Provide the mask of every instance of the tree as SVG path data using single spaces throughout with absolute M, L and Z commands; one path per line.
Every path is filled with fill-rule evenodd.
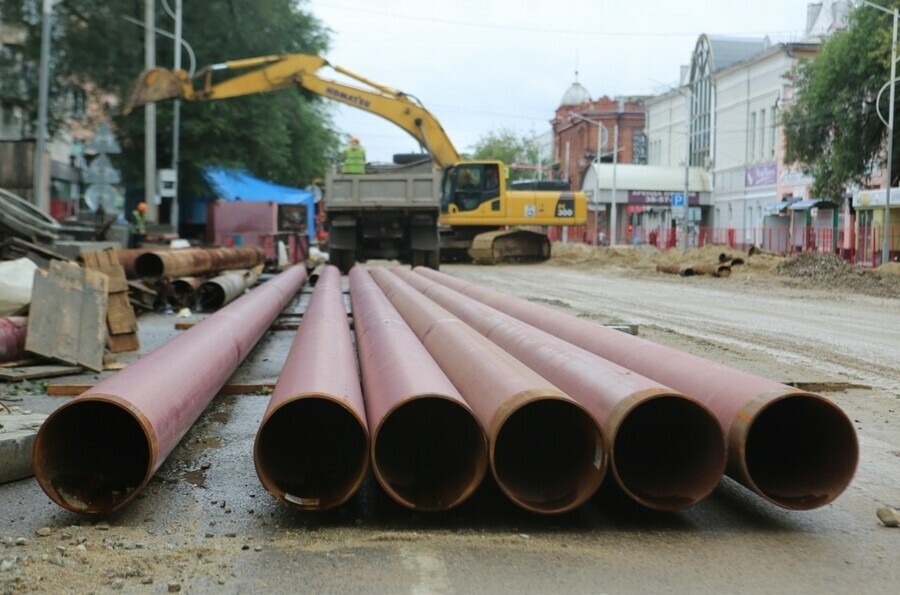
M 816 59 L 799 65 L 794 82 L 797 96 L 783 114 L 786 147 L 785 162 L 797 164 L 814 178 L 813 195 L 841 202 L 849 184 L 864 184 L 870 179 L 873 164 L 884 166 L 886 128 L 879 118 L 877 107 L 887 120 L 889 108 L 887 89 L 882 95 L 879 106 L 874 105 L 880 91 L 890 77 L 891 39 L 891 21 L 888 15 L 869 7 L 861 6 L 849 13 L 847 30 L 837 32 L 824 41 Z M 891 172 L 892 185 L 896 183 L 899 169 L 895 160 Z M 891 8 L 900 4 L 897 0 L 879 2 Z M 893 152 L 897 155 L 900 135 L 895 135 Z
M 497 131 L 492 131 L 478 141 L 474 147 L 473 158 L 479 160 L 498 160 L 508 164 L 537 165 L 539 160 L 539 149 L 537 144 L 531 137 L 521 136 L 509 129 L 502 129 Z M 529 179 L 535 177 L 531 170 L 511 169 L 510 180 Z
M 246 167 L 252 174 L 295 187 L 323 174 L 340 147 L 325 99 L 301 90 L 286 90 L 280 92 L 207 103 L 189 103 L 182 106 L 180 141 L 180 166 L 189 191 L 198 189 L 197 168 L 206 164 Z M 119 98 L 105 103 L 124 151 L 119 162 L 125 180 L 135 182 L 143 179 L 143 117 L 140 111 L 125 117 L 119 111 L 143 66 L 143 28 L 126 21 L 125 17 L 143 21 L 143 0 L 63 0 L 55 6 L 56 17 L 53 40 L 53 98 L 60 99 L 66 86 L 77 85 L 93 89 L 97 98 Z M 184 37 L 195 52 L 198 66 L 240 58 L 283 53 L 321 54 L 328 48 L 328 30 L 296 0 L 206 0 L 184 3 L 183 20 Z M 38 64 L 42 0 L 0 0 L 0 12 L 5 20 L 23 24 L 29 31 L 26 61 Z M 172 103 L 158 104 L 158 163 L 171 163 Z M 157 36 L 157 64 L 173 64 L 173 44 L 169 38 Z M 158 6 L 157 28 L 172 30 L 171 18 Z M 32 97 L 36 97 L 36 77 L 28 77 Z M 57 111 L 50 127 L 63 125 Z M 36 101 L 30 106 L 36 119 Z

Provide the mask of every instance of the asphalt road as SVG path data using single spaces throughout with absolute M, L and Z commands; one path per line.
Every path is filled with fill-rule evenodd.
M 826 507 L 804 513 L 779 509 L 726 478 L 709 499 L 683 512 L 661 513 L 640 508 L 621 496 L 609 481 L 586 506 L 563 516 L 541 517 L 516 509 L 490 480 L 463 506 L 440 515 L 411 512 L 390 501 L 370 476 L 357 496 L 338 510 L 318 515 L 285 509 L 263 490 L 252 467 L 252 441 L 268 400 L 268 395 L 218 396 L 150 483 L 145 492 L 123 511 L 102 519 L 86 519 L 58 508 L 31 479 L 0 486 L 0 591 L 80 592 L 117 590 L 157 593 L 179 588 L 184 592 L 447 593 L 605 593 L 840 592 L 895 593 L 900 580 L 900 529 L 882 527 L 874 513 L 880 503 L 900 504 L 900 437 L 896 412 L 900 406 L 900 300 L 788 287 L 764 280 L 684 278 L 614 269 L 580 270 L 553 266 L 446 266 L 444 271 L 601 322 L 638 324 L 641 336 L 780 381 L 815 382 L 831 390 L 821 393 L 846 410 L 860 434 L 861 458 L 857 475 L 845 493 Z M 235 375 L 235 382 L 271 382 L 276 378 L 293 336 L 290 331 L 271 331 Z M 141 316 L 141 335 L 147 350 L 175 333 L 173 316 Z M 62 402 L 60 398 L 20 394 L 22 407 L 47 412 Z

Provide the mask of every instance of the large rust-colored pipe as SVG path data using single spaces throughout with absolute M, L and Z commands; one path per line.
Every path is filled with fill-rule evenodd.
M 480 484 L 487 469 L 487 442 L 484 432 L 467 403 L 378 287 L 364 268 L 356 266 L 349 273 L 353 315 L 368 423 L 372 433 L 371 448 L 373 468 L 377 479 L 387 493 L 400 504 L 412 509 L 434 511 L 450 509 L 466 500 Z
M 547 514 L 566 512 L 579 506 L 599 488 L 605 474 L 608 455 L 602 432 L 596 421 L 583 407 L 539 375 L 385 269 L 373 269 L 372 276 L 476 414 L 488 436 L 491 469 L 499 487 L 515 503 L 526 510 Z
M 611 471 L 624 492 L 642 505 L 659 510 L 677 510 L 692 506 L 710 494 L 719 483 L 726 466 L 725 439 L 716 419 L 706 407 L 690 398 L 571 344 L 406 269 L 395 268 L 394 273 L 558 387 L 587 408 L 600 422 L 611 447 Z
M 27 317 L 9 317 L 5 316 L 0 318 L 0 362 L 4 362 L 13 361 L 21 358 L 24 353 L 25 338 L 27 331 Z
M 321 511 L 341 505 L 352 497 L 363 481 L 369 462 L 369 439 L 364 406 L 343 295 L 340 271 L 331 265 L 320 276 L 281 373 L 256 436 L 254 447 L 254 461 L 258 477 L 267 490 L 281 502 L 304 510 Z
M 241 296 L 245 290 L 253 286 L 258 279 L 258 274 L 254 269 L 244 271 L 230 271 L 203 282 L 198 289 L 198 303 L 202 310 L 214 311 L 220 308 Z
M 172 293 L 169 299 L 173 306 L 182 307 L 193 307 L 197 291 L 203 283 L 203 279 L 198 277 L 180 277 L 173 280 L 171 284 Z
M 419 267 L 416 272 L 634 371 L 696 398 L 713 411 L 728 439 L 729 459 L 727 474 L 776 505 L 793 510 L 810 510 L 832 502 L 850 484 L 858 462 L 858 441 L 851 421 L 837 406 L 821 396 L 801 390 L 637 337 L 625 334 L 573 316 L 481 287 L 444 274 Z
M 251 268 L 265 261 L 265 253 L 261 247 L 242 247 L 240 248 L 194 248 L 145 253 L 138 256 L 134 264 L 136 275 L 142 278 L 154 280 L 166 277 L 181 277 L 204 273 L 213 273 L 229 270 Z
M 109 513 L 122 507 L 140 492 L 158 468 L 305 281 L 306 270 L 299 266 L 291 268 L 120 371 L 59 408 L 45 421 L 37 435 L 33 451 L 33 466 L 38 482 L 51 499 L 70 511 L 91 514 Z
M 140 248 L 138 249 L 125 249 L 116 251 L 116 255 L 119 263 L 123 268 L 128 279 L 132 279 L 137 278 L 137 274 L 135 270 L 135 262 L 139 256 L 151 252 L 159 252 L 168 251 L 168 248 L 156 248 L 150 249 Z

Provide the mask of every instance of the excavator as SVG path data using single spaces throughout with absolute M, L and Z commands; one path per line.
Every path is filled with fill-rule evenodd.
M 331 222 L 329 246 L 333 261 L 346 271 L 358 260 L 385 256 L 437 268 L 440 256 L 443 261 L 469 259 L 479 263 L 538 261 L 550 258 L 550 242 L 545 234 L 510 226 L 578 226 L 586 222 L 586 200 L 584 194 L 546 182 L 535 182 L 523 189 L 512 189 L 508 183 L 509 167 L 498 161 L 463 160 L 437 119 L 412 95 L 386 87 L 315 55 L 287 54 L 230 61 L 205 67 L 192 76 L 188 72 L 153 68 L 142 73 L 136 81 L 124 113 L 149 103 L 173 99 L 188 101 L 212 101 L 296 87 L 377 115 L 407 131 L 431 158 L 435 201 L 427 201 L 437 214 L 434 218 L 416 211 L 412 204 L 393 209 L 385 219 L 385 209 L 372 211 L 366 202 L 345 202 L 340 208 L 339 191 L 325 197 L 326 218 Z M 362 192 L 374 184 L 364 184 L 367 174 L 345 175 L 347 193 Z M 377 247 L 386 245 L 385 229 L 403 245 L 386 254 L 376 253 Z M 360 83 L 359 87 L 320 76 L 319 72 L 326 68 Z M 396 194 L 401 187 L 386 181 L 380 188 L 393 188 Z M 410 195 L 389 198 L 414 202 Z M 218 75 L 222 70 L 239 74 Z

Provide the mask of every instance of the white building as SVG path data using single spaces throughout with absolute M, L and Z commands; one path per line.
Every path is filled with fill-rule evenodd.
M 706 168 L 713 178 L 713 209 L 711 225 L 720 236 L 713 241 L 744 245 L 765 243 L 766 216 L 781 216 L 777 205 L 787 199 L 810 198 L 808 188 L 812 180 L 784 164 L 783 136 L 780 123 L 781 111 L 793 95 L 790 75 L 802 61 L 815 58 L 823 35 L 844 26 L 845 2 L 827 2 L 808 6 L 806 35 L 802 41 L 774 43 L 768 38 L 751 39 L 717 37 L 704 34 L 699 37 L 689 67 L 683 69 L 681 86 L 647 101 L 648 163 L 660 166 L 683 166 L 688 147 L 690 166 Z

